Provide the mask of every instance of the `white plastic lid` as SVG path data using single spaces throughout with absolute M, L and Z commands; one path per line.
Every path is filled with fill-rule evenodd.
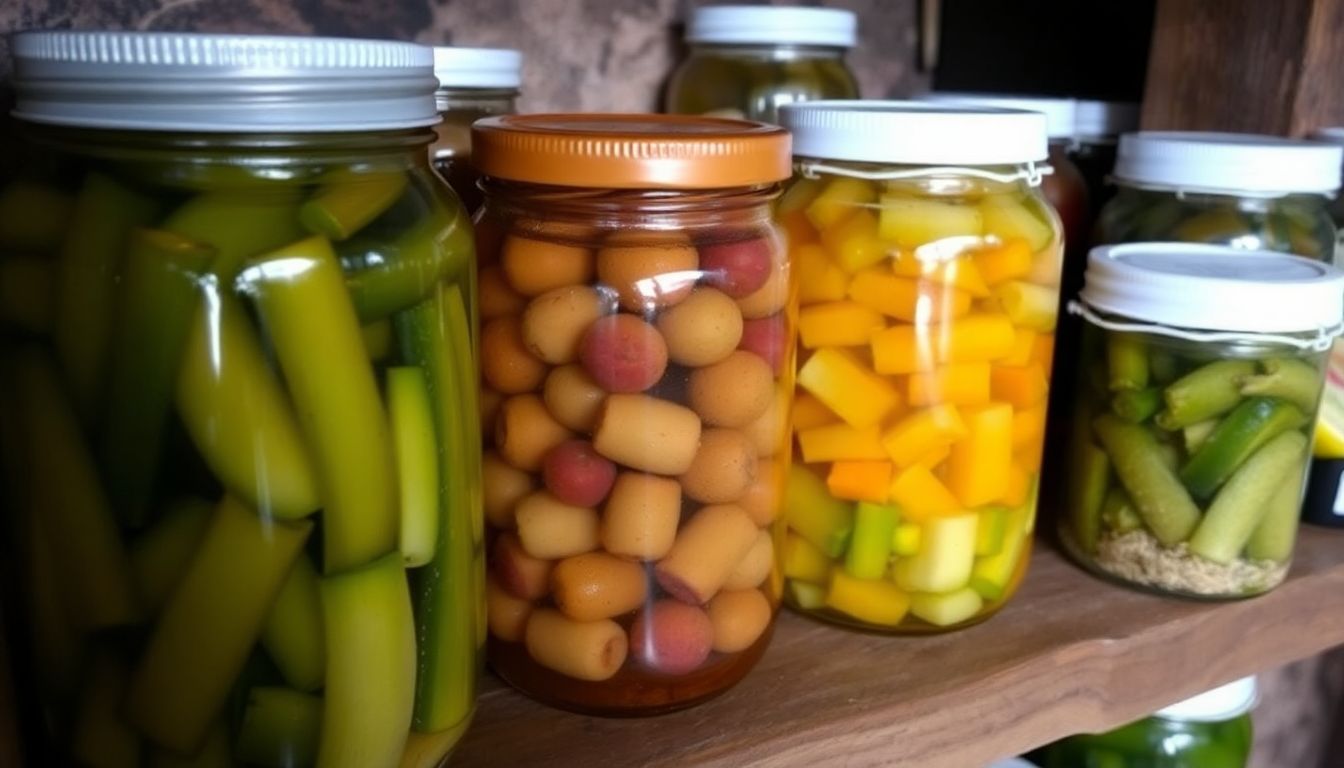
M 1304 333 L 1336 328 L 1344 317 L 1344 272 L 1325 263 L 1281 253 L 1243 250 L 1225 246 L 1182 243 L 1136 243 L 1095 247 L 1090 252 L 1080 299 L 1092 308 L 1144 322 L 1189 329 L 1257 333 Z
M 856 44 L 857 17 L 852 11 L 831 8 L 723 5 L 696 8 L 686 29 L 685 40 L 694 43 L 737 43 L 810 45 L 851 48 Z
M 1080 139 L 1095 138 L 1109 138 L 1113 139 L 1121 134 L 1137 130 L 1139 124 L 1140 108 L 1136 102 L 1109 102 L 1089 100 L 1077 100 L 1075 107 L 1075 136 Z
M 1258 695 L 1257 680 L 1253 676 L 1240 679 L 1164 708 L 1155 713 L 1156 718 L 1192 722 L 1217 722 L 1229 720 L 1240 716 L 1252 710 L 1257 702 Z
M 1313 131 L 1310 137 L 1312 140 L 1336 144 L 1344 144 L 1344 127 L 1324 127 Z
M 1043 113 L 1046 117 L 1047 134 L 1049 138 L 1072 138 L 1075 133 L 1076 113 L 1074 100 L 1066 98 L 1015 96 L 1000 94 L 957 92 L 932 92 L 916 97 L 920 100 L 942 103 L 964 104 L 974 106 L 987 106 L 1030 111 Z
M 439 46 L 433 49 L 434 73 L 441 88 L 483 88 L 516 89 L 521 85 L 522 54 L 518 50 L 489 48 L 472 48 Z
M 145 32 L 63 32 L 24 32 L 12 37 L 16 117 L 31 122 L 93 128 L 220 132 L 323 132 L 389 130 L 432 125 L 438 121 L 433 98 L 435 86 L 432 49 L 412 43 L 328 38 Z
M 810 158 L 910 164 L 1001 165 L 1043 160 L 1048 154 L 1045 116 L 1039 112 L 910 101 L 812 101 L 781 105 L 779 123 L 793 134 L 793 155 Z
M 1293 193 L 1331 193 L 1339 188 L 1344 147 L 1324 143 L 1253 134 L 1178 132 L 1139 132 L 1121 136 L 1113 175 L 1117 182 L 1135 185 L 1229 194 L 1278 195 Z
M 1039 768 L 1037 764 L 1020 757 L 1012 757 L 999 760 L 986 767 L 988 768 Z

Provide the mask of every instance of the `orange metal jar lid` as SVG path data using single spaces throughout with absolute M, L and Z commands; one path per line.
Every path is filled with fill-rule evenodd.
M 478 120 L 472 127 L 472 162 L 483 175 L 514 181 L 572 187 L 635 189 L 711 189 L 777 182 L 791 176 L 791 142 L 788 132 L 776 126 L 749 121 L 679 115 L 645 114 L 536 114 L 499 116 Z

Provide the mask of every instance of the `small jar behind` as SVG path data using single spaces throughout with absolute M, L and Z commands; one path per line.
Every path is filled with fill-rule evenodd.
M 1139 126 L 1139 105 L 1131 102 L 1108 102 L 1080 99 L 1075 102 L 1074 144 L 1069 153 L 1070 157 L 1081 172 L 1088 188 L 1089 220 L 1095 219 L 1104 205 L 1114 193 L 1114 186 L 1107 183 L 1116 163 L 1118 142 L 1121 135 L 1137 130 Z M 1090 241 L 1091 231 L 1086 237 Z
M 712 6 L 695 9 L 684 37 L 691 46 L 690 56 L 673 72 L 666 94 L 666 110 L 673 113 L 700 114 L 776 122 L 780 105 L 816 99 L 851 99 L 860 97 L 857 82 L 844 60 L 844 53 L 855 45 L 857 19 L 853 12 L 841 9 L 761 6 Z
M 488 602 L 491 664 L 508 682 L 534 697 L 566 708 L 608 714 L 650 714 L 688 706 L 729 688 L 756 663 L 768 642 L 781 587 L 776 560 L 780 503 L 788 460 L 788 418 L 793 368 L 792 273 L 770 207 L 789 172 L 788 133 L 760 123 L 700 117 L 598 114 L 512 116 L 478 121 L 472 132 L 487 201 L 476 222 L 480 247 L 486 512 L 490 536 Z
M 1149 717 L 1105 733 L 1075 735 L 1046 746 L 1031 755 L 1042 768 L 1075 768 L 1098 766 L 1131 766 L 1143 768 L 1246 768 L 1252 751 L 1253 731 L 1251 713 L 1257 702 L 1256 678 L 1249 676 L 1162 709 Z
M 1326 264 L 1288 255 L 1179 243 L 1153 243 L 1100 247 L 1091 252 L 1084 290 L 1072 308 L 1084 318 L 1070 437 L 1063 452 L 1069 459 L 1067 502 L 1058 524 L 1067 552 L 1089 570 L 1125 584 L 1189 597 L 1232 598 L 1261 594 L 1282 582 L 1291 561 L 1326 353 L 1344 315 L 1344 273 Z
M 480 118 L 515 113 L 521 85 L 522 54 L 516 50 L 483 48 L 434 47 L 434 64 L 439 86 L 435 93 L 435 106 L 443 121 L 435 126 L 436 139 L 429 149 L 433 166 L 458 195 L 470 215 L 481 206 L 482 196 L 478 187 L 479 175 L 471 160 L 471 124 Z

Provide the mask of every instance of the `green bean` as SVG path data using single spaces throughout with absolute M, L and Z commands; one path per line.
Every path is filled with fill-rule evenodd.
M 1111 400 L 1111 409 L 1114 414 L 1131 423 L 1141 423 L 1146 421 L 1158 412 L 1162 406 L 1162 397 L 1161 390 L 1153 387 L 1143 389 L 1123 389 L 1115 393 Z
M 1255 560 L 1270 560 L 1286 564 L 1292 553 L 1301 512 L 1302 488 L 1302 478 L 1295 478 L 1279 483 L 1269 501 L 1263 517 L 1254 530 L 1246 546 L 1246 557 Z
M 898 514 L 895 507 L 864 502 L 858 504 L 855 514 L 854 528 L 844 562 L 844 569 L 855 578 L 866 579 L 880 578 L 886 573 L 892 548 L 892 535 L 898 521 Z
M 1125 422 L 1112 415 L 1102 415 L 1093 422 L 1093 428 L 1108 455 L 1123 486 L 1129 494 L 1146 526 L 1163 545 L 1172 546 L 1190 536 L 1200 521 L 1200 512 L 1174 472 L 1161 458 L 1159 445 L 1145 428 Z
M 141 528 L 148 519 L 175 384 L 192 319 L 200 302 L 200 282 L 214 256 L 213 249 L 171 233 L 138 228 L 130 233 L 123 271 L 120 306 L 112 340 L 107 403 L 100 443 L 100 455 L 108 484 L 108 492 L 124 525 Z
M 1256 451 L 1223 486 L 1213 500 L 1189 542 L 1190 551 L 1208 560 L 1219 563 L 1229 563 L 1238 556 L 1267 512 L 1267 506 L 1280 485 L 1296 483 L 1293 473 L 1301 474 L 1301 464 L 1308 447 L 1308 439 L 1300 432 L 1290 431 L 1279 434 Z
M 1151 380 L 1157 384 L 1166 384 L 1176 379 L 1180 372 L 1180 364 L 1177 356 L 1170 351 L 1154 344 L 1149 350 L 1149 358 L 1148 362 Z
M 209 192 L 195 196 L 172 212 L 160 228 L 214 247 L 219 257 L 210 267 L 222 286 L 229 286 L 246 259 L 302 238 L 305 234 L 298 220 L 299 197 L 297 189 L 276 191 L 259 194 L 253 191 Z
M 1081 457 L 1077 469 L 1070 476 L 1069 507 L 1070 520 L 1075 542 L 1087 553 L 1095 552 L 1100 532 L 1100 522 L 1099 513 L 1105 493 L 1110 470 L 1110 461 L 1106 453 L 1095 446 L 1089 440 L 1080 444 L 1075 442 L 1075 450 L 1079 451 Z
M 112 332 L 117 283 L 127 236 L 134 227 L 148 223 L 155 213 L 156 204 L 103 175 L 92 173 L 87 176 L 75 202 L 74 210 L 60 252 L 56 286 L 53 337 L 57 358 L 66 377 L 76 409 L 85 424 L 91 424 L 96 416 L 107 362 L 109 337 Z
M 300 552 L 269 610 L 261 631 L 261 643 L 287 683 L 300 691 L 314 691 L 322 686 L 325 661 L 325 651 L 322 623 L 318 576 L 309 559 Z
M 200 499 L 186 497 L 171 504 L 166 514 L 132 543 L 130 550 L 130 560 L 136 588 L 142 604 L 150 616 L 156 615 L 185 571 L 202 539 L 210 519 L 212 504 Z
M 1123 534 L 1141 528 L 1143 523 L 1128 496 L 1121 487 L 1112 487 L 1107 491 L 1100 513 L 1103 526 L 1114 533 Z
M 1300 360 L 1288 358 L 1261 360 L 1260 367 L 1262 373 L 1245 377 L 1241 382 L 1241 393 L 1245 395 L 1257 395 L 1281 398 L 1294 404 L 1305 413 L 1312 413 L 1316 408 L 1323 384 L 1323 375 L 1312 366 Z
M 392 426 L 399 483 L 400 513 L 400 548 L 406 567 L 416 567 L 429 563 L 433 556 L 439 528 L 439 491 L 438 444 L 436 439 L 433 414 L 424 373 L 418 366 L 397 366 L 386 371 L 386 389 Z
M 1163 393 L 1167 408 L 1156 417 L 1158 425 L 1167 430 L 1173 430 L 1220 415 L 1234 408 L 1241 400 L 1240 384 L 1244 377 L 1254 372 L 1255 363 L 1244 360 L 1219 360 L 1207 364 L 1185 375 L 1167 387 Z
M 1207 499 L 1258 449 L 1280 433 L 1303 426 L 1308 418 L 1295 406 L 1283 401 L 1265 397 L 1252 397 L 1243 401 L 1217 424 L 1212 433 L 1181 470 L 1180 475 L 1182 481 L 1195 498 Z
M 60 245 L 69 228 L 74 204 L 69 194 L 48 185 L 28 180 L 16 179 L 0 190 L 0 250 L 45 253 L 54 252 Z
M 403 173 L 362 174 L 347 181 L 326 184 L 301 206 L 299 213 L 300 220 L 309 233 L 324 236 L 333 241 L 346 240 L 393 205 L 407 188 L 407 176 Z
M 1106 335 L 1108 386 L 1111 391 L 1140 390 L 1148 386 L 1149 371 L 1147 345 L 1139 335 L 1125 332 L 1111 332 Z
M 32 334 L 46 334 L 50 332 L 53 322 L 53 288 L 55 276 L 54 262 L 48 259 L 19 256 L 8 256 L 0 259 L 0 320 Z
M 322 698 L 281 687 L 259 686 L 249 690 L 246 706 L 238 732 L 235 750 L 240 761 L 265 768 L 285 768 L 314 765 L 316 759 L 318 742 L 322 724 Z
M 437 206 L 430 214 L 390 244 L 385 242 L 367 243 L 352 240 L 341 249 L 342 261 L 353 267 L 346 278 L 347 288 L 362 321 L 366 323 L 384 318 L 408 308 L 430 296 L 441 281 L 468 274 L 473 246 L 472 223 L 459 213 L 455 216 Z

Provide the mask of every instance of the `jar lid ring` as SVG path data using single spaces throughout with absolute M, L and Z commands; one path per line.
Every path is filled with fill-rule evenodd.
M 1023 179 L 1032 187 L 1040 186 L 1043 177 L 1054 173 L 1053 167 L 1044 162 L 1026 161 L 1021 168 L 1011 173 L 1001 173 L 972 167 L 956 166 L 926 166 L 904 169 L 864 170 L 812 160 L 801 160 L 796 163 L 796 170 L 805 178 L 816 179 L 822 174 L 842 176 L 872 181 L 909 179 L 951 175 L 970 176 L 1003 183 L 1012 183 Z
M 1344 321 L 1329 327 L 1317 328 L 1314 336 L 1293 336 L 1281 334 L 1227 331 L 1194 331 L 1156 323 L 1130 322 L 1119 322 L 1102 317 L 1083 301 L 1070 300 L 1067 306 L 1069 314 L 1079 315 L 1098 327 L 1111 331 L 1148 333 L 1198 342 L 1226 342 L 1233 341 L 1256 342 L 1270 342 L 1291 346 L 1300 350 L 1322 352 L 1330 349 L 1336 337 L 1344 335 Z

